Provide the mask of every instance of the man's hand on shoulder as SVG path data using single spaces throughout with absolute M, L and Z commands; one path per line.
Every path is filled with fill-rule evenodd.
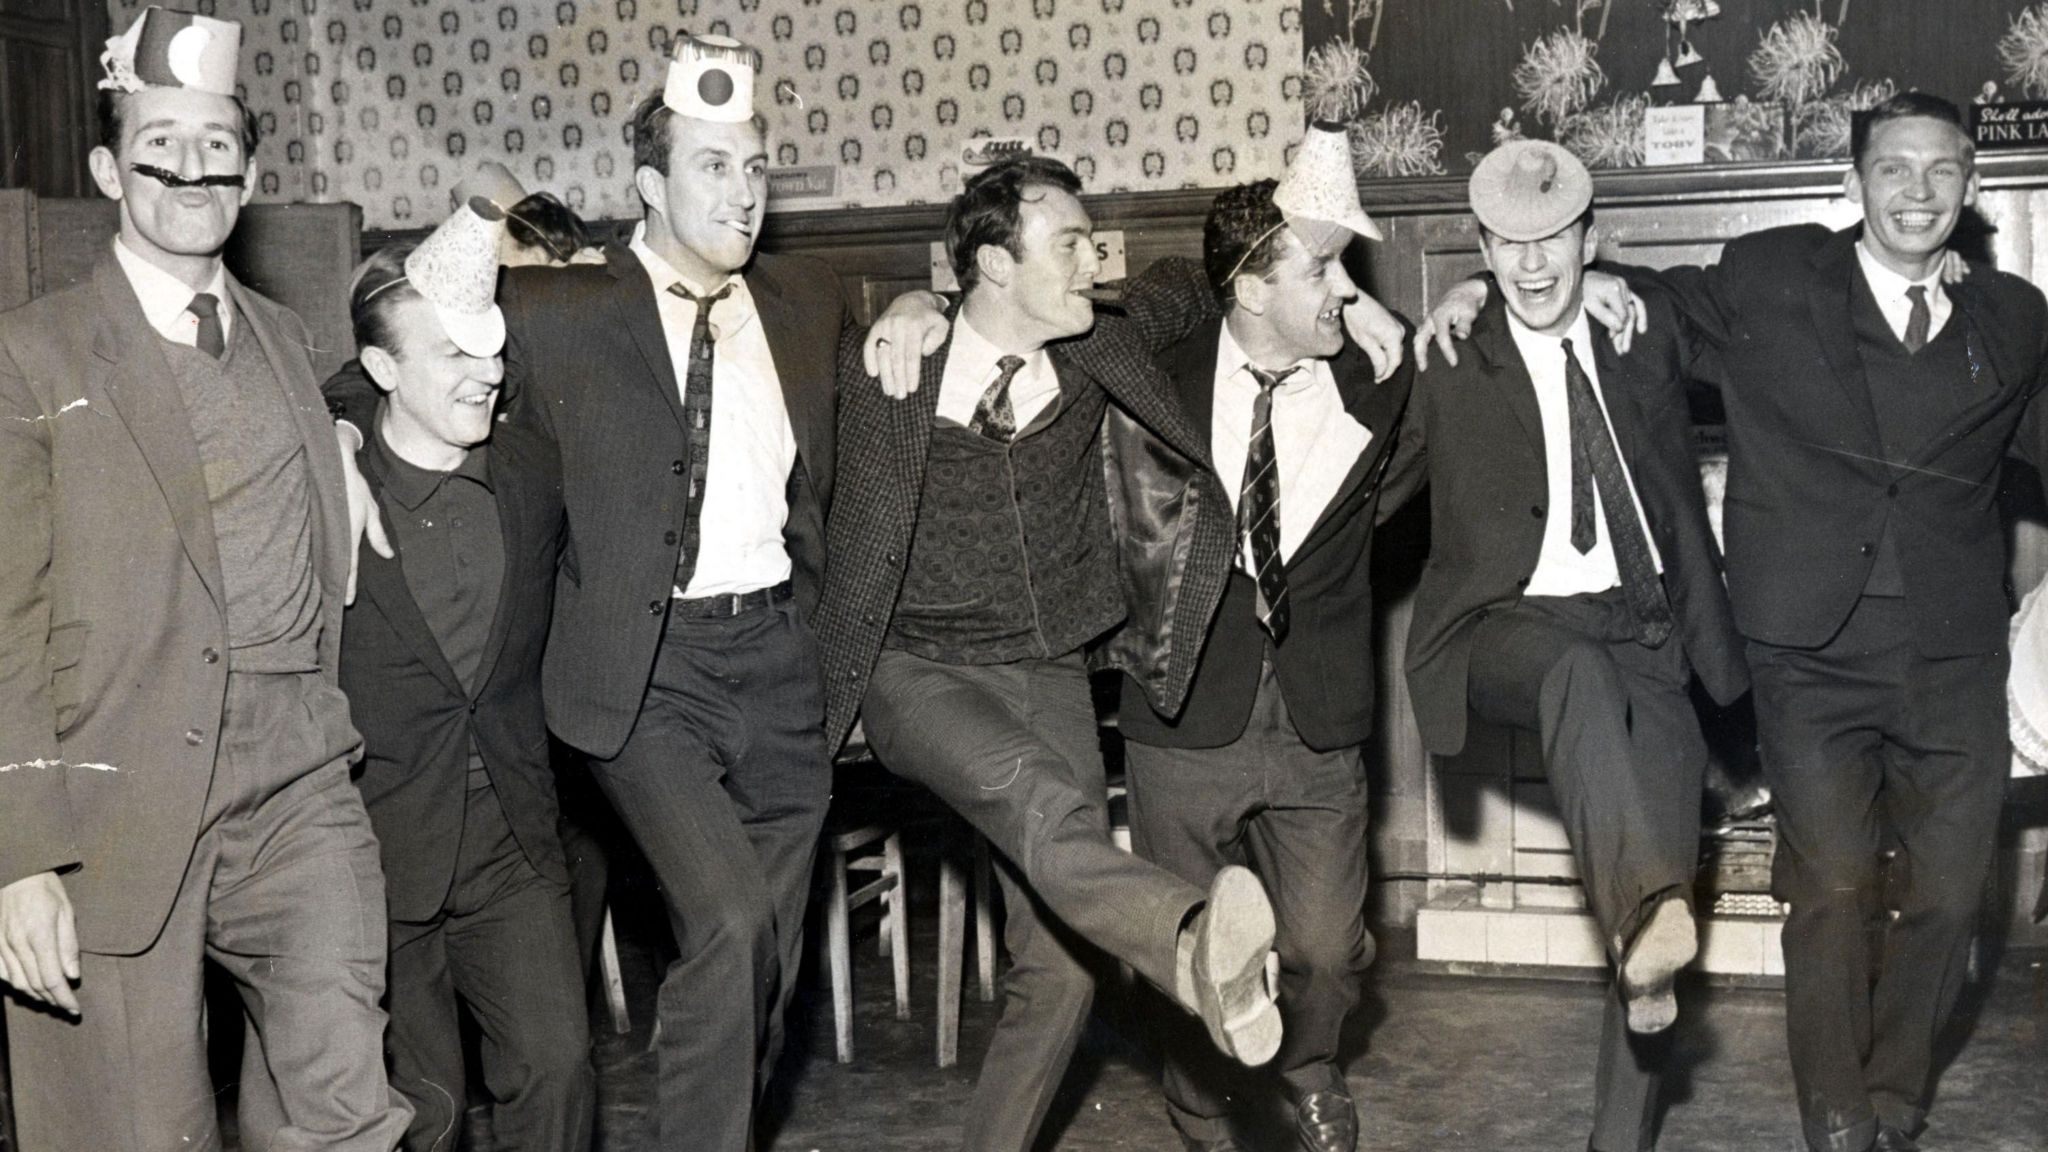
M 1625 280 L 1609 273 L 1588 269 L 1584 274 L 1584 305 L 1588 316 L 1606 328 L 1617 352 L 1625 354 L 1629 351 L 1635 334 L 1647 331 L 1647 309 L 1641 297 L 1631 290 Z
M 342 458 L 349 522 L 349 564 L 344 604 L 353 605 L 356 595 L 360 546 L 366 539 L 377 554 L 387 559 L 394 557 L 375 499 L 357 464 L 356 455 L 363 445 L 362 433 L 349 421 L 337 421 L 335 427 Z
M 1361 292 L 1357 298 L 1344 306 L 1342 316 L 1347 333 L 1355 344 L 1365 351 L 1375 368 L 1375 382 L 1384 381 L 1399 368 L 1404 358 L 1406 333 L 1399 319 L 1372 296 Z
M 1433 342 L 1448 366 L 1456 367 L 1458 360 L 1453 342 L 1466 340 L 1487 298 L 1488 286 L 1483 279 L 1467 279 L 1452 286 L 1431 310 L 1413 338 L 1417 371 L 1423 371 L 1429 366 L 1429 348 Z
M 872 326 L 863 345 L 863 367 L 870 377 L 879 376 L 884 393 L 894 399 L 902 400 L 918 390 L 923 358 L 937 352 L 950 334 L 950 324 L 944 315 L 945 301 L 935 293 L 916 290 L 898 296 Z
M 61 879 L 53 870 L 31 875 L 0 888 L 0 978 L 23 995 L 59 1009 L 75 1018 L 81 1013 L 72 984 L 82 978 L 73 909 Z

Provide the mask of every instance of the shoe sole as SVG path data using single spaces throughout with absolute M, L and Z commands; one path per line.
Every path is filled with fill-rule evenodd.
M 1697 927 L 1682 898 L 1668 898 L 1653 912 L 1650 922 L 1642 929 L 1624 961 L 1620 975 L 1623 986 L 1629 1031 L 1639 1034 L 1654 1034 L 1670 1028 L 1677 1018 L 1675 976 L 1694 960 L 1698 950 Z
M 1247 1066 L 1256 1067 L 1271 1060 L 1281 1043 L 1282 1025 L 1277 1006 L 1266 985 L 1266 958 L 1272 948 L 1276 925 L 1267 894 L 1255 875 L 1245 868 L 1231 865 L 1219 873 L 1211 888 L 1206 910 L 1207 926 L 1194 961 L 1198 1001 L 1204 1006 L 1201 1015 L 1219 1049 Z

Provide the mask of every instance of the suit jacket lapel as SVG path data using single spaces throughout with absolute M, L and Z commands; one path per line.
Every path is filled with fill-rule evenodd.
M 387 560 L 365 544 L 358 548 L 358 593 L 376 605 L 394 630 L 423 664 L 457 696 L 469 696 L 432 633 L 405 580 L 402 551 Z M 374 498 L 380 501 L 385 479 L 375 451 L 364 451 L 357 459 Z M 508 572 L 511 565 L 511 542 L 508 537 L 506 551 Z M 480 674 L 476 682 L 481 686 L 485 678 Z
M 159 483 L 189 558 L 217 607 L 225 610 L 225 596 L 209 498 L 190 418 L 168 362 L 124 273 L 110 252 L 97 265 L 94 276 L 102 307 L 102 321 L 95 338 L 94 353 L 104 361 L 106 392 Z
M 1638 463 L 1646 447 L 1643 441 L 1643 418 L 1638 406 L 1638 389 L 1631 387 L 1633 363 L 1614 351 L 1612 343 L 1602 332 L 1596 330 L 1591 337 L 1594 347 L 1594 360 L 1599 376 L 1599 390 L 1618 452 L 1627 463 L 1632 475 L 1640 476 L 1644 470 Z M 1641 485 L 1639 480 L 1636 484 L 1639 497 Z
M 628 247 L 615 243 L 607 251 L 607 268 L 614 279 L 612 302 L 615 321 L 628 331 L 638 346 L 650 372 L 649 382 L 658 389 L 680 427 L 685 426 L 679 385 L 654 291 L 645 268 Z
M 1351 466 L 1289 562 L 1307 555 L 1344 519 L 1344 511 L 1369 481 L 1376 483 L 1386 461 L 1391 432 L 1398 410 L 1399 374 L 1376 386 L 1374 379 L 1374 369 L 1367 355 L 1348 340 L 1329 365 L 1347 413 L 1371 433 L 1371 440 Z
M 1176 346 L 1163 365 L 1176 388 L 1190 422 L 1207 443 L 1213 439 L 1215 380 L 1216 364 L 1223 321 L 1219 318 L 1204 323 Z M 1212 459 L 1214 446 L 1211 442 Z
M 1963 325 L 1975 399 L 1916 451 L 1912 460 L 1913 465 L 1926 464 L 1978 423 L 2010 403 L 2015 391 L 2024 386 L 2030 377 L 2007 357 L 2009 345 L 1986 336 L 2001 331 L 1995 319 L 1986 313 L 1988 306 L 1971 281 L 1966 280 L 1945 287 L 1954 305 L 1951 322 Z M 1989 388 L 1974 376 L 1981 371 L 1992 374 Z
M 1475 322 L 1471 339 L 1472 349 L 1484 359 L 1488 378 L 1503 403 L 1515 416 L 1523 429 L 1526 444 L 1535 457 L 1539 471 L 1547 465 L 1541 413 L 1537 401 L 1533 381 L 1509 330 L 1505 302 L 1496 286 Z
M 1850 409 L 1858 414 L 1868 447 L 1877 455 L 1882 455 L 1876 417 L 1862 360 L 1856 342 L 1854 322 L 1851 311 L 1856 280 L 1861 274 L 1855 251 L 1858 229 L 1851 227 L 1835 234 L 1814 256 L 1812 262 L 1816 275 L 1807 292 L 1816 338 Z
M 516 581 L 535 542 L 529 538 L 527 510 L 539 503 L 528 498 L 525 491 L 532 470 L 507 465 L 504 451 L 498 447 L 506 438 L 501 436 L 493 440 L 493 447 L 486 458 L 486 467 L 500 520 L 503 561 L 496 613 L 473 681 L 477 695 L 488 684 L 503 650 L 518 604 Z

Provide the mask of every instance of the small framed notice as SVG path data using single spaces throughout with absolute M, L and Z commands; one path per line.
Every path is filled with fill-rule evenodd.
M 1697 104 L 1648 107 L 1644 112 L 1645 166 L 1694 165 L 1705 162 L 1706 144 L 1706 106 Z
M 2048 147 L 2048 102 L 2026 102 L 1971 105 L 1969 113 L 1972 140 L 1980 151 Z

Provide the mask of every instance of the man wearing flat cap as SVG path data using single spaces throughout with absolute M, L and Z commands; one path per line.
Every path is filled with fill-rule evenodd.
M 89 281 L 0 317 L 0 673 L 0 962 L 20 1145 L 27 1152 L 217 1148 L 216 1095 L 206 1065 L 202 965 L 210 959 L 235 981 L 266 1050 L 283 1108 L 269 1147 L 383 1152 L 397 1144 L 411 1110 L 389 1092 L 383 1063 L 384 889 L 372 827 L 349 771 L 361 748 L 336 676 L 350 542 L 341 464 L 299 317 L 245 288 L 222 268 L 221 253 L 254 180 L 252 123 L 234 93 L 239 25 L 152 7 L 103 56 L 102 144 L 90 156 L 97 186 L 120 205 L 119 229 Z
M 735 1151 L 752 1146 L 753 1115 L 781 1046 L 781 1016 L 797 978 L 812 865 L 831 787 L 818 650 L 809 621 L 824 575 L 824 517 L 832 489 L 836 367 L 841 329 L 851 316 L 835 272 L 816 260 L 754 253 L 767 208 L 765 123 L 752 110 L 759 53 L 724 36 L 680 36 L 663 86 L 633 112 L 634 181 L 646 211 L 629 244 L 608 246 L 603 265 L 512 268 L 499 286 L 508 332 L 505 385 L 510 420 L 535 427 L 559 452 L 570 541 L 560 567 L 542 684 L 549 729 L 589 758 L 592 774 L 654 870 L 680 952 L 659 989 L 655 1108 L 662 1147 Z M 331 391 L 360 428 L 375 400 L 360 383 Z
M 1418 590 L 1406 657 L 1424 747 L 1440 756 L 1456 755 L 1466 744 L 1468 716 L 1535 732 L 1589 905 L 1618 974 L 1601 1041 L 1593 1150 L 1644 1152 L 1652 1146 L 1662 1040 L 1677 1011 L 1672 979 L 1697 951 L 1689 894 L 1696 861 L 1706 750 L 1687 690 L 1695 675 L 1718 702 L 1734 701 L 1748 686 L 1698 478 L 1682 384 L 1693 355 L 1673 334 L 1669 302 L 1652 294 L 1650 330 L 1625 355 L 1592 334 L 1583 300 L 1584 267 L 1593 254 L 1590 175 L 1571 153 L 1547 141 L 1514 141 L 1485 156 L 1470 180 L 1482 254 L 1495 279 L 1460 362 L 1438 364 L 1418 374 L 1403 451 L 1420 451 L 1429 478 L 1432 551 Z

